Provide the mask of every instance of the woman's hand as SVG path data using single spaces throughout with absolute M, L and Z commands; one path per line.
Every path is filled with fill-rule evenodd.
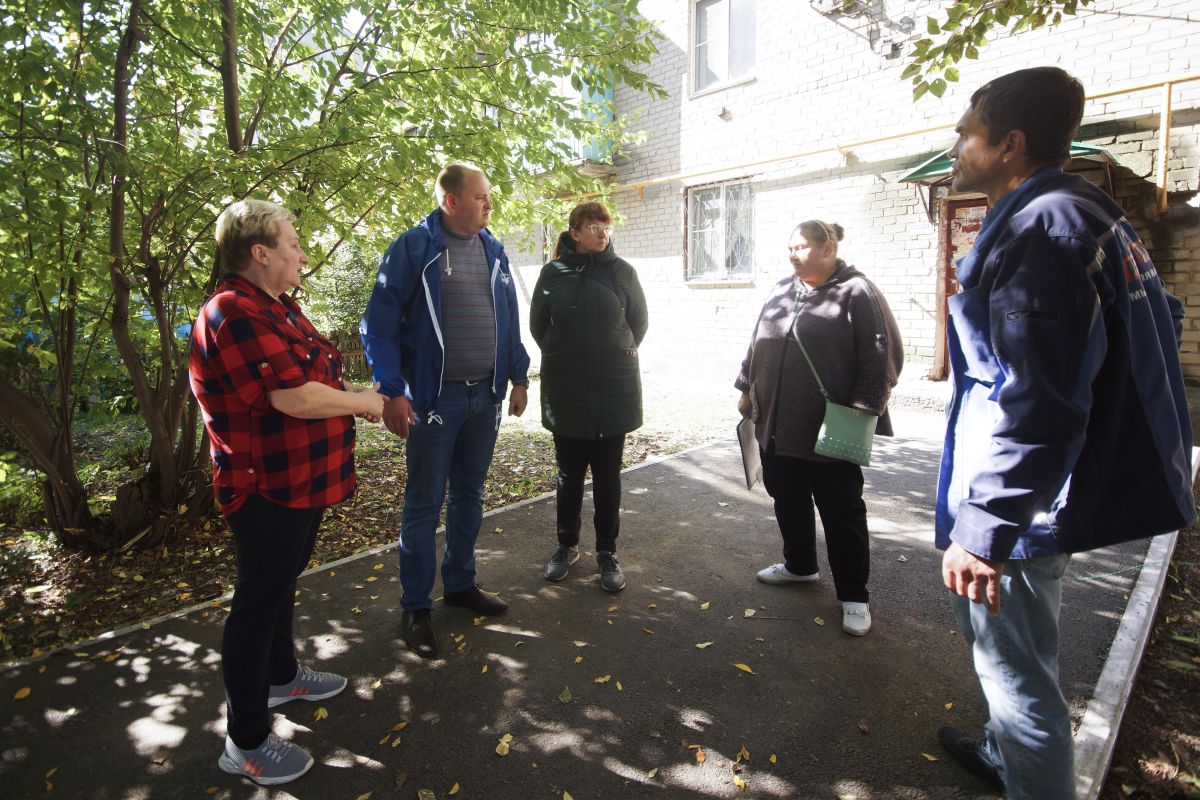
M 360 397 L 366 405 L 363 411 L 358 412 L 356 416 L 372 423 L 378 423 L 382 420 L 384 406 L 389 398 L 379 393 L 382 384 L 377 383 L 370 387 L 352 387 L 351 391 Z
M 753 406 L 752 401 L 749 393 L 743 392 L 739 398 L 737 407 L 739 413 L 743 418 L 751 414 Z

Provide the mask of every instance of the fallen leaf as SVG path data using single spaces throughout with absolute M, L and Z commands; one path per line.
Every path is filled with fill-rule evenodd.
M 481 674 L 487 673 L 488 671 L 488 665 L 483 665 L 483 666 L 481 670 Z
M 436 800 L 436 794 L 433 790 L 427 789 L 418 789 L 418 800 Z
M 598 684 L 600 683 L 604 683 L 608 682 L 611 678 L 611 674 L 606 674 L 606 675 L 595 678 L 594 682 Z
M 581 663 L 584 660 L 582 656 L 576 656 L 573 663 L 577 664 Z
M 510 748 L 507 741 L 501 741 L 496 745 L 495 751 L 498 755 L 503 756 L 508 756 Z
M 756 674 L 751 668 L 751 667 L 744 663 L 734 663 L 731 665 L 740 670 L 752 675 Z
M 649 635 L 651 635 L 655 632 L 651 629 L 643 627 L 642 629 L 645 634 Z
M 699 606 L 700 610 L 707 610 L 710 606 L 710 601 L 706 601 Z
M 460 789 L 459 783 L 455 782 L 448 792 L 447 791 L 448 796 L 452 796 L 458 793 Z
M 738 754 L 737 755 L 735 762 L 746 761 L 751 760 L 751 756 L 749 752 L 744 745 L 742 745 Z
M 315 721 L 319 721 L 327 718 L 328 714 L 327 710 L 323 707 L 318 707 L 315 712 L 313 716 Z
M 921 755 L 928 761 L 932 762 L 941 761 L 940 757 L 926 753 L 922 752 Z
M 58 767 L 53 767 L 46 773 L 44 777 L 48 779 L 54 776 L 58 772 Z
M 387 733 L 383 738 L 379 740 L 378 744 L 383 745 L 387 744 L 391 738 L 391 733 Z
M 818 616 L 813 619 L 814 623 L 820 626 L 824 626 L 825 622 L 823 618 Z
M 614 613 L 618 611 L 619 610 L 619 606 L 617 605 L 613 605 L 608 608 L 608 613 Z
M 618 680 L 615 685 L 618 691 L 623 691 L 623 687 L 620 681 Z
M 645 775 L 649 778 L 654 778 L 658 771 L 658 767 L 656 767 L 649 770 Z
M 869 735 L 869 729 L 868 725 L 864 722 L 859 722 L 857 726 L 861 733 L 865 735 Z
M 768 760 L 772 764 L 776 764 L 777 762 L 777 758 L 776 754 L 772 753 Z
M 507 733 L 502 736 L 500 741 L 507 743 L 513 741 L 513 736 L 511 733 Z
M 505 529 L 501 527 L 496 527 L 494 530 L 495 533 L 502 533 Z
M 709 642 L 704 642 L 698 643 L 694 646 L 698 649 L 705 649 L 715 643 L 711 641 L 707 641 Z
M 588 643 L 585 641 L 584 641 L 577 640 L 573 641 L 574 646 L 579 647 L 583 647 L 587 646 Z
M 484 619 L 484 617 L 475 617 L 473 621 L 473 626 L 481 626 Z
M 944 705 L 945 710 L 949 711 L 953 709 L 953 705 L 955 705 L 951 702 L 949 702 Z
M 452 636 L 455 643 L 461 643 L 465 639 L 465 635 L 460 634 Z
M 382 679 L 377 679 L 371 683 L 370 686 L 371 689 L 377 689 L 381 688 L 382 684 Z
M 740 790 L 744 790 L 746 787 L 746 781 L 739 776 L 735 775 L 733 779 L 735 786 Z
M 658 606 L 654 603 L 650 603 L 647 607 L 649 609 L 656 609 L 657 607 Z
M 697 764 L 702 764 L 706 761 L 706 756 L 704 752 L 701 747 L 697 745 L 695 748 L 695 760 Z
M 369 800 L 372 794 L 372 791 L 368 791 L 356 797 L 356 800 Z
M 726 507 L 730 504 L 728 502 L 718 501 L 718 505 L 721 507 Z
M 22 700 L 30 696 L 31 692 L 31 687 L 23 687 L 14 692 L 14 700 Z
M 564 790 L 562 800 L 573 800 L 572 796 L 568 791 Z
M 837 800 L 858 800 L 858 795 L 851 795 L 839 794 L 837 796 Z
M 749 618 L 755 616 L 757 610 L 749 608 L 744 610 L 744 618 Z
M 897 561 L 903 563 L 908 561 L 908 558 L 904 555 L 902 554 L 897 557 Z
M 395 732 L 401 731 L 408 726 L 409 722 L 400 722 L 393 726 L 392 731 Z
M 373 567 L 374 570 L 380 570 L 384 568 L 384 563 L 380 562 L 381 563 L 376 563 Z
M 564 688 L 557 698 L 564 704 L 568 704 L 573 700 L 573 696 L 568 687 L 564 685 Z

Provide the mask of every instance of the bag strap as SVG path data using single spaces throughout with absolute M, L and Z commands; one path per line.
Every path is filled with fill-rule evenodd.
M 792 335 L 805 359 L 815 379 L 820 393 L 827 402 L 831 402 L 831 399 L 825 388 L 813 363 L 802 343 L 796 331 L 795 320 L 791 328 Z
M 596 281 L 607 288 L 615 294 L 620 302 L 623 310 L 628 310 L 628 296 L 608 275 L 601 271 L 601 268 L 595 267 L 591 268 L 585 268 L 582 272 L 583 277 Z

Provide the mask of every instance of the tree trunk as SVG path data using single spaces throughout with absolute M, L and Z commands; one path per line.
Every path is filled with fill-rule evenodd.
M 100 526 L 88 507 L 88 496 L 74 469 L 69 431 L 55 433 L 47 415 L 10 381 L 0 376 L 0 420 L 13 434 L 46 476 L 43 494 L 48 518 L 65 545 L 106 549 L 112 545 L 111 533 Z

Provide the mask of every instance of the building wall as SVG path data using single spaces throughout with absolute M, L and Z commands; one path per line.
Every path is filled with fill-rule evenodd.
M 672 369 L 686 354 L 727 373 L 736 368 L 769 285 L 791 273 L 786 257 L 787 236 L 798 221 L 815 217 L 847 228 L 840 254 L 879 284 L 903 329 L 909 373 L 930 371 L 938 335 L 938 233 L 926 210 L 929 195 L 920 187 L 895 182 L 899 175 L 953 142 L 952 129 L 974 89 L 994 76 L 1035 63 L 1061 66 L 1081 78 L 1089 94 L 1200 72 L 1200 33 L 1194 0 L 1099 2 L 1052 28 L 993 38 L 977 60 L 960 64 L 961 80 L 940 99 L 929 96 L 913 103 L 909 83 L 898 78 L 906 60 L 881 56 L 871 48 L 871 33 L 901 41 L 924 35 L 926 14 L 939 10 L 941 3 L 872 2 L 878 19 L 822 16 L 808 4 L 791 0 L 757 0 L 756 66 L 752 80 L 700 95 L 689 91 L 690 0 L 641 0 L 640 12 L 656 23 L 664 38 L 648 74 L 669 93 L 660 101 L 618 86 L 615 97 L 619 115 L 629 115 L 646 138 L 621 156 L 612 204 L 619 217 L 616 250 L 637 268 L 650 302 L 651 327 L 642 351 L 646 368 Z M 1152 213 L 1161 90 L 1128 93 L 1087 103 L 1081 140 L 1105 147 L 1119 161 L 1115 194 L 1145 238 L 1162 276 L 1195 314 L 1187 323 L 1184 360 L 1189 376 L 1200 379 L 1200 229 L 1196 202 L 1200 169 L 1200 85 L 1199 81 L 1175 87 L 1168 176 L 1173 212 L 1160 220 Z M 727 178 L 750 178 L 754 183 L 755 270 L 752 279 L 733 284 L 693 284 L 685 281 L 685 189 Z M 514 257 L 531 289 L 538 266 L 528 254 Z M 868 144 L 861 142 L 936 126 L 944 130 Z M 913 34 L 906 34 L 905 16 L 914 22 Z

